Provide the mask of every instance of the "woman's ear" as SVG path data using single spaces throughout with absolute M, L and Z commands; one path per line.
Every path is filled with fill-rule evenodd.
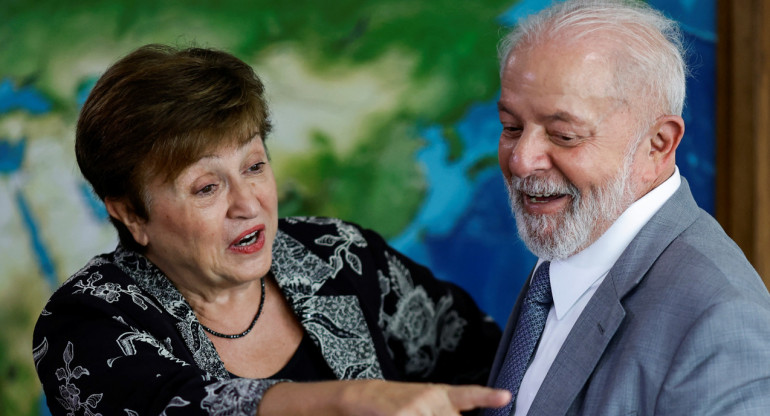
M 133 207 L 125 198 L 106 197 L 104 201 L 106 209 L 110 216 L 123 223 L 132 235 L 135 241 L 142 246 L 146 246 L 149 242 L 149 237 L 146 232 L 145 227 L 147 220 L 138 216 Z

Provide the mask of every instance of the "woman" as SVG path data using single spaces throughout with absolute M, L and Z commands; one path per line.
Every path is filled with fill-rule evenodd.
M 434 280 L 429 271 L 393 250 L 375 233 L 335 219 L 309 218 L 278 219 L 276 187 L 264 142 L 271 128 L 261 82 L 248 65 L 227 53 L 203 49 L 180 50 L 149 44 L 121 59 L 100 78 L 83 107 L 77 126 L 76 151 L 79 167 L 106 207 L 121 239 L 116 251 L 95 257 L 53 294 L 37 323 L 34 336 L 35 362 L 52 414 L 203 414 L 252 415 L 287 414 L 390 414 L 400 410 L 451 414 L 477 407 L 502 405 L 510 399 L 507 393 L 476 386 L 451 387 L 447 384 L 484 383 L 499 337 L 499 330 L 459 288 Z

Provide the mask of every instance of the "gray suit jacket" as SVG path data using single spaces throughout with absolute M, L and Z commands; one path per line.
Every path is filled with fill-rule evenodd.
M 770 415 L 770 296 L 758 275 L 737 246 L 710 215 L 698 208 L 684 179 L 679 189 L 646 224 L 617 261 L 580 316 L 555 359 L 529 411 L 528 415 Z M 496 378 L 516 322 L 523 296 L 523 289 L 510 318 L 497 354 L 490 379 Z

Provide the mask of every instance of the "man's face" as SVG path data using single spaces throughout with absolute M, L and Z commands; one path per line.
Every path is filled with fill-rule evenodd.
M 503 129 L 499 143 L 499 162 L 508 188 L 520 235 L 532 252 L 542 258 L 559 259 L 575 254 L 597 240 L 628 206 L 640 196 L 633 175 L 637 157 L 635 145 L 639 136 L 637 117 L 628 104 L 619 99 L 613 84 L 613 65 L 600 51 L 604 50 L 600 44 L 583 41 L 568 44 L 553 41 L 533 48 L 515 51 L 509 58 L 502 76 L 502 90 L 499 105 L 499 114 Z

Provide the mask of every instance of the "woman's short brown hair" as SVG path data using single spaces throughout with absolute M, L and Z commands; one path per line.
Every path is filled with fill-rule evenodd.
M 249 65 L 232 55 L 218 50 L 198 48 L 179 49 L 161 45 L 146 45 L 132 52 L 112 65 L 95 84 L 81 111 L 77 124 L 75 150 L 80 170 L 100 198 L 124 198 L 140 218 L 147 219 L 147 199 L 144 194 L 146 186 L 152 178 L 160 178 L 163 182 L 175 179 L 181 171 L 212 150 L 227 145 L 243 145 L 257 135 L 264 141 L 271 129 L 263 84 Z M 138 251 L 143 251 L 120 221 L 111 218 L 123 245 Z

